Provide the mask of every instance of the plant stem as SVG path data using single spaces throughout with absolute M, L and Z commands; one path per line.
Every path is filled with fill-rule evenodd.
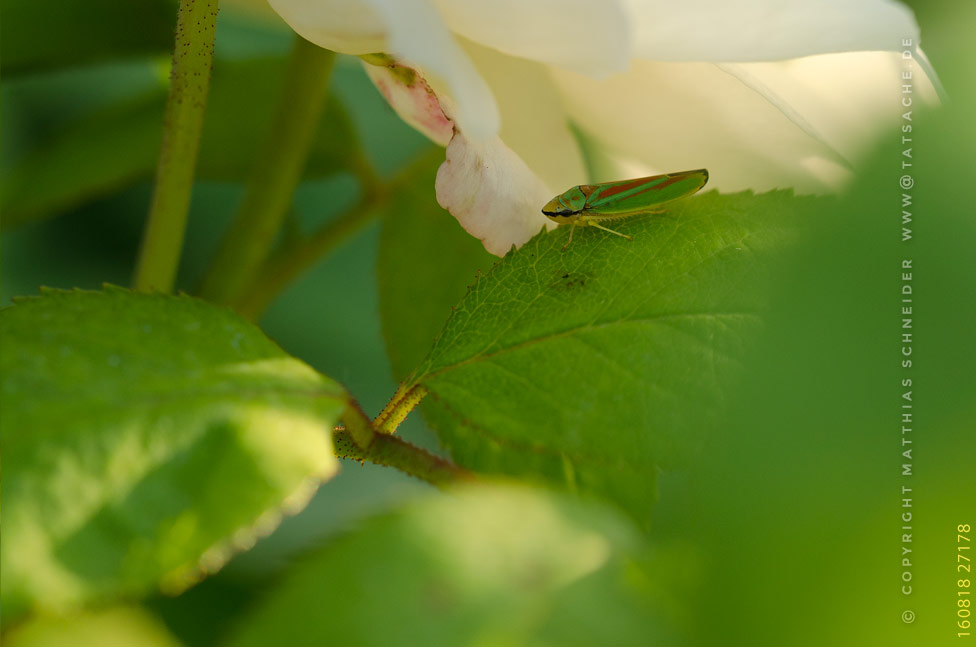
M 296 35 L 272 128 L 263 150 L 256 159 L 241 207 L 225 236 L 201 287 L 201 296 L 220 303 L 234 303 L 251 282 L 269 253 L 290 206 L 304 167 L 324 107 L 335 54 L 310 43 Z
M 299 240 L 294 244 L 284 246 L 269 258 L 254 277 L 252 283 L 232 305 L 243 315 L 256 320 L 274 299 L 286 286 L 327 252 L 355 233 L 375 216 L 382 199 L 374 194 L 366 197 L 350 211 L 321 228 L 308 238 Z
M 372 423 L 355 400 L 350 400 L 341 418 L 349 435 L 358 448 L 366 450 L 372 445 L 376 437 Z
M 475 478 L 472 473 L 446 460 L 432 454 L 395 436 L 377 434 L 369 448 L 364 450 L 357 445 L 348 431 L 338 428 L 333 435 L 336 457 L 349 459 L 392 467 L 439 487 L 445 487 Z
M 356 401 L 351 401 L 341 417 L 345 427 L 336 429 L 333 435 L 335 454 L 340 457 L 392 467 L 439 487 L 443 487 L 465 480 L 473 478 L 473 474 L 449 461 L 436 456 L 397 437 L 376 432 L 375 426 L 364 413 Z
M 369 162 L 359 152 L 351 161 L 352 169 L 363 186 L 363 197 L 354 208 L 336 220 L 324 226 L 309 237 L 289 241 L 267 259 L 248 287 L 233 304 L 238 311 L 253 320 L 258 318 L 277 295 L 292 281 L 316 262 L 323 255 L 355 233 L 379 213 L 391 196 L 414 177 L 417 168 L 429 163 L 433 156 L 443 157 L 442 149 L 433 148 L 419 156 L 394 178 L 384 183 L 378 179 Z
M 165 114 L 164 128 L 152 200 L 134 277 L 134 286 L 140 290 L 172 291 L 177 273 L 186 225 L 197 155 L 208 93 L 212 64 L 218 0 L 180 0 L 178 15 L 170 85 Z
M 392 435 L 407 416 L 420 402 L 427 394 L 426 388 L 419 384 L 413 384 L 408 386 L 402 383 L 387 405 L 374 421 L 374 427 L 378 433 Z

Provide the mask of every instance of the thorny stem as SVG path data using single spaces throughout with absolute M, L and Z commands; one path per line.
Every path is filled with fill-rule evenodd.
M 425 387 L 419 384 L 406 385 L 402 383 L 390 401 L 377 417 L 373 424 L 375 429 L 381 434 L 392 435 L 407 416 L 428 393 Z
M 187 221 L 196 162 L 210 82 L 218 0 L 181 0 L 177 17 L 176 34 L 169 91 L 166 107 L 162 139 L 152 200 L 139 254 L 133 282 L 136 289 L 171 292 L 175 283 Z
M 370 420 L 355 401 L 350 401 L 347 405 L 346 409 L 341 416 L 348 434 L 359 448 L 366 450 L 371 446 L 375 439 L 376 434 Z
M 444 487 L 475 478 L 473 474 L 447 460 L 431 454 L 423 449 L 392 435 L 376 432 L 368 419 L 356 403 L 351 403 L 341 417 L 346 426 L 337 428 L 333 435 L 335 453 L 338 457 L 392 467 L 439 487 Z
M 368 450 L 362 450 L 352 439 L 348 431 L 338 428 L 334 433 L 335 455 L 340 458 L 372 463 L 395 468 L 401 471 L 438 487 L 445 487 L 475 478 L 472 473 L 446 460 L 432 454 L 395 436 L 385 435 L 378 435 Z

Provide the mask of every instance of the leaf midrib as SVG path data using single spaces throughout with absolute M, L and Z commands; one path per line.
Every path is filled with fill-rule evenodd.
M 415 384 L 430 380 L 477 361 L 485 360 L 540 344 L 586 332 L 617 326 L 652 324 L 670 319 L 704 317 L 759 317 L 758 313 L 752 312 L 690 312 L 688 313 L 669 313 L 635 319 L 627 319 L 598 323 L 589 323 L 535 337 L 513 345 L 504 347 L 494 351 L 479 353 L 461 361 L 440 368 L 432 372 L 426 373 L 411 382 Z

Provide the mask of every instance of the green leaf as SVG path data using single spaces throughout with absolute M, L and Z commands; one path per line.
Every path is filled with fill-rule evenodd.
M 436 171 L 444 159 L 443 149 L 436 149 L 416 163 L 402 176 L 381 215 L 382 223 L 377 271 L 382 329 L 396 379 L 401 380 L 421 361 L 452 310 L 480 271 L 489 269 L 498 259 L 486 252 L 480 242 L 465 232 L 454 218 L 437 204 L 434 189 Z
M 0 194 L 4 228 L 50 216 L 80 203 L 119 189 L 136 181 L 151 178 L 157 162 L 166 98 L 165 87 L 137 99 L 128 99 L 73 124 L 53 139 L 28 154 L 9 171 Z M 248 179 L 254 161 L 269 134 L 268 129 L 278 98 L 285 60 L 281 59 L 262 59 L 246 61 L 218 61 L 214 71 L 198 161 L 197 177 L 204 180 L 241 181 Z M 344 108 L 336 98 L 330 97 L 305 167 L 305 178 L 325 177 L 349 168 L 351 152 L 358 150 L 354 129 Z
M 171 51 L 174 40 L 173 32 L 176 21 L 177 2 L 173 0 L 144 0 L 132 3 L 113 0 L 61 0 L 54 11 L 50 5 L 29 0 L 3 0 L 0 6 L 3 16 L 0 44 L 1 74 L 8 75 L 114 59 L 138 57 Z
M 415 502 L 399 512 L 364 522 L 359 529 L 307 556 L 245 619 L 229 644 L 238 647 L 275 644 L 368 646 L 407 645 L 632 645 L 667 644 L 669 617 L 653 607 L 650 598 L 668 598 L 653 571 L 655 562 L 639 563 L 630 556 L 637 546 L 633 528 L 604 509 L 522 488 L 475 486 Z
M 901 128 L 884 133 L 878 150 L 845 198 L 802 231 L 801 243 L 774 269 L 777 277 L 763 333 L 758 337 L 729 415 L 716 431 L 688 489 L 696 496 L 668 519 L 668 532 L 695 536 L 710 552 L 710 586 L 694 599 L 705 630 L 702 644 L 782 645 L 784 633 L 804 627 L 801 645 L 947 645 L 945 609 L 958 609 L 954 581 L 961 578 L 954 555 L 973 550 L 957 550 L 956 526 L 974 521 L 976 395 L 976 273 L 972 272 L 976 233 L 969 186 L 952 171 L 971 163 L 976 150 L 973 104 L 953 102 L 935 113 L 908 112 L 917 142 L 907 142 Z M 900 615 L 910 609 L 917 619 L 908 627 Z M 913 145 L 912 167 L 901 165 Z M 903 189 L 907 172 L 915 186 Z
M 725 386 L 735 377 L 743 351 L 758 324 L 765 297 L 764 255 L 783 248 L 798 209 L 813 202 L 781 191 L 761 195 L 711 193 L 675 203 L 666 214 L 615 223 L 617 230 L 635 237 L 632 242 L 595 230 L 578 230 L 572 246 L 562 252 L 569 230 L 540 234 L 472 285 L 423 363 L 407 382 L 424 386 L 436 401 L 427 407 L 429 419 L 456 460 L 472 470 L 541 477 L 581 491 L 595 492 L 614 500 L 644 522 L 655 497 L 654 478 L 658 468 L 676 465 L 699 446 L 703 430 L 714 426 L 721 417 Z
M 155 586 L 179 590 L 200 574 L 217 569 L 234 549 L 244 548 L 275 526 L 282 513 L 302 508 L 319 482 L 335 473 L 330 432 L 346 401 L 342 387 L 290 356 L 235 313 L 195 299 L 107 288 L 102 292 L 46 290 L 40 298 L 23 299 L 0 312 L 2 388 L 0 395 L 4 481 L 2 602 L 6 621 L 31 607 L 60 609 L 74 604 L 145 592 Z
M 86 647 L 179 647 L 179 641 L 169 633 L 161 621 L 143 609 L 136 607 L 113 607 L 65 616 L 37 616 L 4 635 L 3 647 L 53 647 L 57 646 Z

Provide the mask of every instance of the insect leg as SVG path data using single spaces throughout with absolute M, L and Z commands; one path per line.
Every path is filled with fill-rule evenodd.
M 589 226 L 595 227 L 602 230 L 625 238 L 632 241 L 633 239 L 631 236 L 623 234 L 602 226 L 594 222 L 591 221 L 586 224 Z
M 574 221 L 571 226 L 571 231 L 568 239 L 564 246 L 562 247 L 561 251 L 565 251 L 571 242 L 573 237 L 573 235 L 577 226 L 576 222 Z

